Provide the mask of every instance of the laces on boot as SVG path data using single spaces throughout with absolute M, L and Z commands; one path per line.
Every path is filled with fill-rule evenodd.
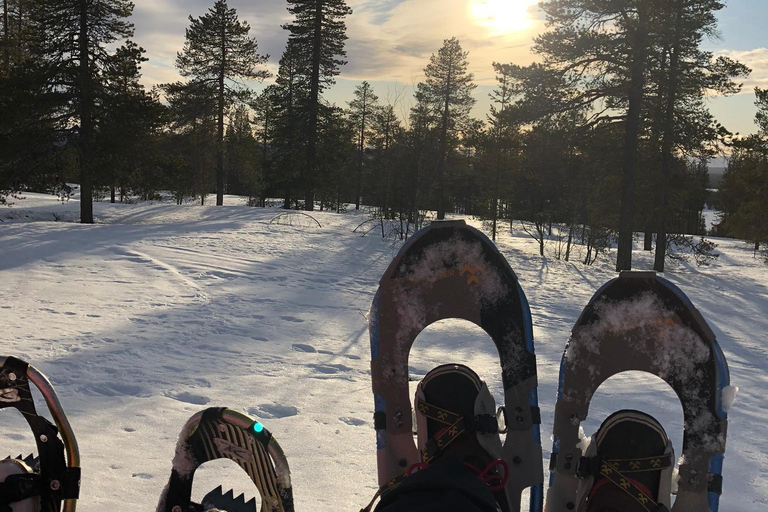
M 497 459 L 488 464 L 483 470 L 477 467 L 468 462 L 464 462 L 464 465 L 476 473 L 478 477 L 482 482 L 490 487 L 493 492 L 501 491 L 505 486 L 508 480 L 509 470 L 507 462 L 502 459 Z M 498 472 L 501 467 L 502 473 Z

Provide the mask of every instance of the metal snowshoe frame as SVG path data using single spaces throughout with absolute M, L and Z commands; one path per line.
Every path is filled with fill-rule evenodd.
M 536 365 L 530 308 L 516 275 L 504 257 L 485 235 L 461 221 L 436 221 L 418 232 L 403 246 L 382 277 L 369 317 L 379 486 L 383 486 L 421 459 L 413 438 L 408 363 L 409 354 L 416 337 L 429 325 L 440 320 L 454 318 L 467 320 L 482 328 L 492 339 L 500 355 L 507 427 L 504 454 L 509 466 L 507 489 L 511 511 L 519 512 L 522 490 L 531 487 L 529 511 L 541 512 L 543 497 L 543 468 L 540 436 Z
M 587 305 L 576 323 L 562 359 L 555 415 L 550 483 L 546 503 L 546 512 L 565 512 L 577 509 L 578 469 L 582 454 L 579 444 L 579 424 L 587 418 L 591 399 L 600 385 L 614 375 L 631 370 L 645 371 L 661 378 L 675 391 L 683 407 L 685 425 L 679 486 L 672 512 L 717 512 L 722 485 L 722 469 L 727 429 L 727 414 L 723 407 L 722 392 L 729 383 L 729 374 L 726 360 L 712 330 L 685 294 L 673 284 L 651 272 L 625 272 L 599 289 Z M 599 311 L 602 305 L 640 299 L 648 294 L 668 311 L 668 316 L 652 328 L 634 328 L 630 330 L 612 330 L 608 335 L 596 339 L 588 334 L 600 320 Z M 660 358 L 693 354 L 704 349 L 708 350 L 708 358 L 690 358 L 691 372 L 660 371 Z M 674 346 L 664 345 L 660 341 L 665 333 L 681 333 L 681 328 L 695 335 L 675 337 Z M 691 390 L 690 375 L 696 375 L 703 385 Z M 568 359 L 569 350 L 581 348 L 578 358 Z
M 33 366 L 17 358 L 0 356 L 0 409 L 15 408 L 20 412 L 29 425 L 34 435 L 39 459 L 40 472 L 35 474 L 39 481 L 41 512 L 58 512 L 62 510 L 63 501 L 63 512 L 75 512 L 80 486 L 80 454 L 76 438 L 55 390 L 45 375 Z M 56 425 L 37 413 L 31 392 L 30 383 L 34 385 L 40 392 Z
M 180 434 L 170 479 L 162 494 L 156 512 L 188 512 L 193 504 L 191 500 L 194 472 L 205 462 L 225 458 L 233 461 L 245 471 L 259 491 L 262 512 L 294 512 L 293 495 L 289 465 L 282 449 L 270 432 L 260 423 L 239 412 L 224 408 L 209 408 L 195 414 L 187 421 Z M 232 493 L 220 493 L 229 503 L 233 502 Z M 250 503 L 243 500 L 242 506 L 247 509 Z M 205 497 L 210 498 L 216 495 L 215 490 Z

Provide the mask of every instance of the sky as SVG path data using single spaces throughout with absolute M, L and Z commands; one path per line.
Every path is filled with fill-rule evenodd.
M 354 13 L 347 18 L 347 64 L 343 67 L 334 87 L 325 94 L 326 99 L 342 107 L 351 100 L 354 87 L 365 79 L 372 84 L 382 103 L 392 102 L 404 117 L 411 105 L 412 88 L 423 78 L 423 69 L 445 39 L 456 36 L 469 55 L 470 71 L 475 75 L 477 103 L 472 113 L 475 117 L 484 118 L 490 104 L 488 95 L 494 86 L 493 61 L 526 65 L 537 60 L 531 49 L 534 37 L 545 30 L 543 15 L 538 7 L 538 0 L 346 0 Z M 742 93 L 733 97 L 710 99 L 711 110 L 720 123 L 733 132 L 744 134 L 755 132 L 754 86 L 768 87 L 768 0 L 724 0 L 728 6 L 718 14 L 720 37 L 703 43 L 708 50 L 735 58 L 748 65 L 754 71 L 744 82 Z M 149 86 L 181 79 L 174 67 L 175 54 L 182 49 L 189 16 L 199 17 L 207 12 L 215 0 L 133 0 L 135 4 L 133 18 L 136 42 L 147 50 L 148 62 L 143 64 L 144 83 Z M 260 53 L 269 54 L 268 68 L 274 73 L 287 39 L 287 32 L 280 27 L 291 19 L 284 0 L 229 0 L 228 4 L 236 9 L 240 18 L 251 25 L 251 36 L 258 40 Z

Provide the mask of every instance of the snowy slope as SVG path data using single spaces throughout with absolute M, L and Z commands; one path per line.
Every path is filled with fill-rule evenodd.
M 33 363 L 53 380 L 79 439 L 83 462 L 83 489 L 79 508 L 82 512 L 152 510 L 167 479 L 177 434 L 187 417 L 205 406 L 227 406 L 262 420 L 279 440 L 291 462 L 297 510 L 355 510 L 366 504 L 377 488 L 366 314 L 381 276 L 397 249 L 379 238 L 351 233 L 364 217 L 314 212 L 322 227 L 269 224 L 279 210 L 243 207 L 241 198 L 226 197 L 226 207 L 156 204 L 121 205 L 95 204 L 98 225 L 89 226 L 53 221 L 77 219 L 77 200 L 63 204 L 46 196 L 30 195 L 0 212 L 0 319 L 3 355 L 13 355 Z M 768 270 L 746 245 L 733 240 L 716 240 L 721 257 L 707 269 L 685 264 L 674 267 L 664 276 L 682 288 L 710 321 L 730 363 L 732 383 L 742 388 L 731 411 L 721 511 L 755 511 L 768 506 L 768 415 L 764 400 L 768 389 Z M 518 275 L 532 307 L 538 363 L 545 457 L 548 461 L 559 360 L 571 327 L 596 288 L 615 275 L 612 261 L 604 258 L 591 267 L 539 257 L 534 241 L 516 229 L 501 236 L 499 246 Z M 415 378 L 444 361 L 466 362 L 487 380 L 496 397 L 502 396 L 494 347 L 484 332 L 460 320 L 431 325 L 417 340 L 409 365 Z M 655 377 L 633 374 L 614 378 L 597 393 L 586 428 L 588 436 L 611 411 L 629 406 L 646 410 L 662 420 L 680 452 L 682 411 L 672 391 Z M 0 455 L 28 452 L 34 447 L 31 436 L 17 413 L 0 412 Z M 200 471 L 195 491 L 197 498 L 218 484 L 222 475 L 240 490 L 248 491 L 247 477 L 227 462 Z M 637 251 L 635 268 L 651 268 L 651 256 Z

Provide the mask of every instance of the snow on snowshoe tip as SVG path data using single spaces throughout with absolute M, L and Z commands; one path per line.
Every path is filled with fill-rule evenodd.
M 170 480 L 163 491 L 156 512 L 199 512 L 216 509 L 231 512 L 255 512 L 255 498 L 246 502 L 244 496 L 234 497 L 231 490 L 224 494 L 220 487 L 206 495 L 201 504 L 194 503 L 191 498 L 194 473 L 205 462 L 225 458 L 233 461 L 245 471 L 255 485 L 260 495 L 262 512 L 293 512 L 293 498 L 289 467 L 282 449 L 268 430 L 260 423 L 238 412 L 223 408 L 210 408 L 196 414 L 189 419 L 182 430 L 177 445 Z
M 56 393 L 47 378 L 35 368 L 27 363 L 13 357 L 0 357 L 0 409 L 13 408 L 19 411 L 27 422 L 35 437 L 38 457 L 22 459 L 6 459 L 0 463 L 0 510 L 15 512 L 61 512 L 75 512 L 80 486 L 79 450 L 76 439 Z M 30 383 L 38 388 L 56 425 L 37 413 L 31 391 Z
M 622 272 L 619 277 L 607 283 L 595 294 L 577 321 L 563 355 L 555 414 L 553 452 L 546 512 L 572 511 L 576 507 L 581 456 L 579 425 L 587 418 L 590 402 L 597 388 L 612 376 L 625 371 L 638 370 L 654 374 L 669 384 L 680 399 L 684 415 L 684 432 L 678 492 L 672 512 L 717 512 L 722 483 L 722 466 L 726 440 L 728 399 L 724 399 L 724 391 L 730 391 L 728 367 L 714 334 L 699 312 L 679 289 L 653 272 Z
M 419 231 L 404 245 L 383 276 L 369 316 L 372 362 L 372 381 L 374 397 L 379 486 L 384 486 L 419 460 L 419 452 L 413 440 L 408 365 L 409 354 L 416 337 L 430 324 L 448 318 L 464 319 L 478 325 L 490 336 L 499 352 L 508 429 L 504 446 L 504 458 L 509 463 L 508 493 L 511 510 L 520 510 L 520 497 L 523 489 L 531 487 L 530 511 L 541 511 L 543 496 L 543 469 L 539 430 L 540 416 L 538 407 L 536 367 L 529 305 L 515 274 L 503 256 L 484 234 L 460 221 L 438 221 Z

